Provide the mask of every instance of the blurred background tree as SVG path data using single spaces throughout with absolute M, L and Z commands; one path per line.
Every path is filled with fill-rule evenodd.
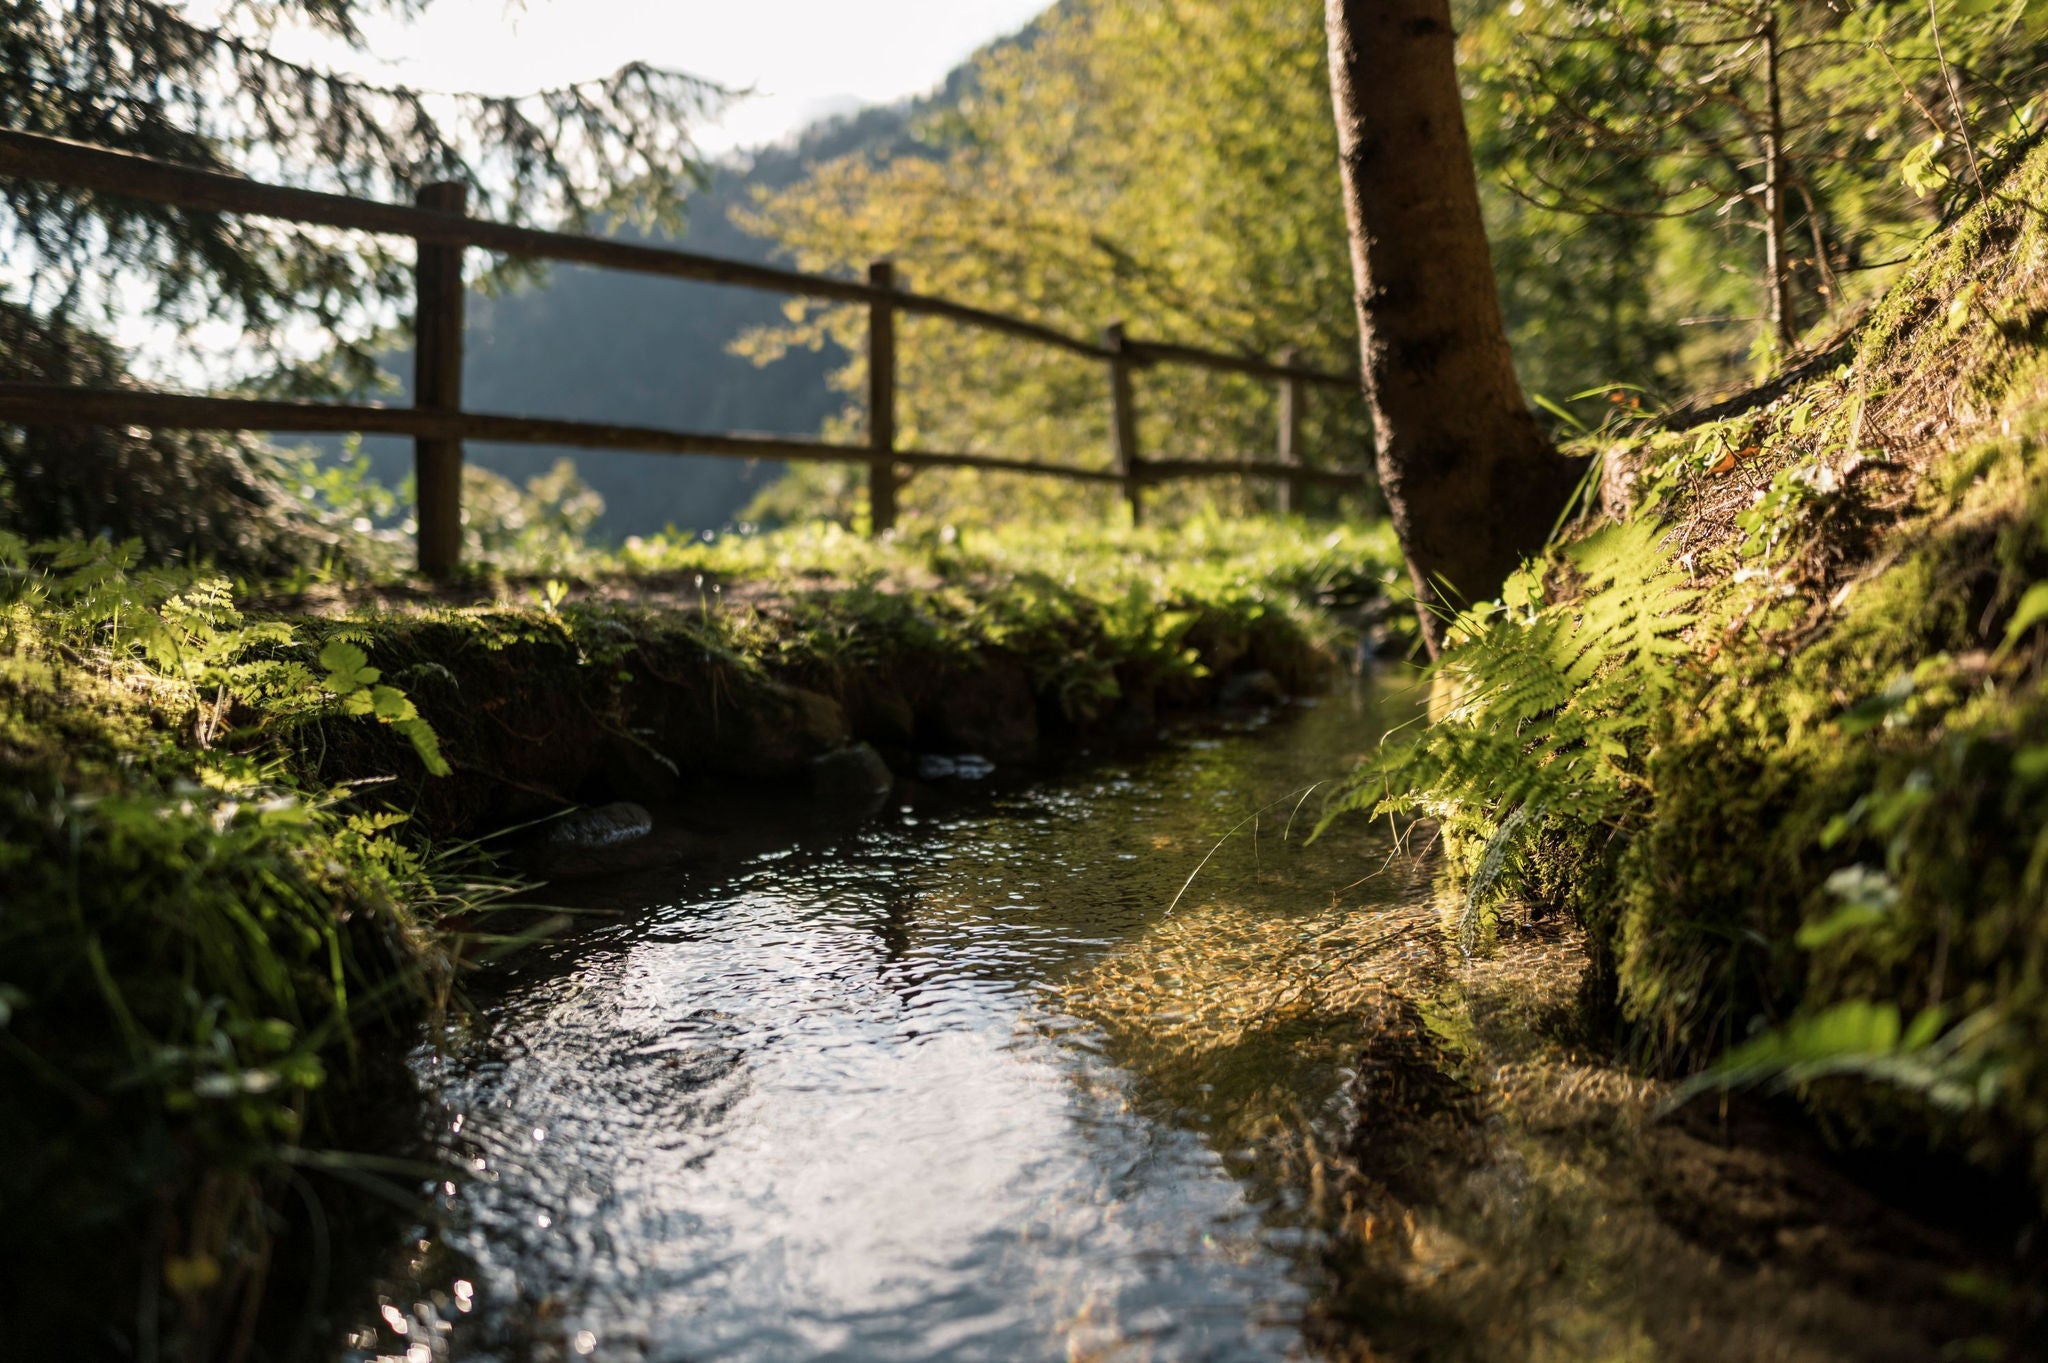
M 1477 157 L 1490 187 L 1505 298 L 1521 332 L 1586 332 L 1573 348 L 1605 359 L 1606 377 L 1676 393 L 1753 376 L 1844 325 L 1959 196 L 1975 193 L 1981 164 L 2039 131 L 2048 108 L 2038 97 L 2048 76 L 2048 2 L 2021 0 L 1485 0 L 1465 6 L 1465 58 Z M 1571 382 L 1538 375 L 1534 387 L 1562 396 Z M 1554 347 L 1536 342 L 1522 348 L 1540 368 Z
M 806 269 L 853 269 L 889 256 L 905 286 L 1035 318 L 1087 338 L 1120 319 L 1134 336 L 1270 358 L 1295 345 L 1309 365 L 1349 371 L 1357 351 L 1318 10 L 1282 0 L 1066 0 L 1015 41 L 982 52 L 957 99 L 922 115 L 914 146 L 881 156 L 860 152 L 818 166 L 792 188 L 765 194 L 745 225 L 778 242 Z M 909 319 L 899 339 L 900 439 L 925 448 L 1009 453 L 1109 466 L 1107 379 L 1100 363 L 943 321 Z M 1262 382 L 1165 365 L 1138 375 L 1141 447 L 1152 453 L 1221 458 L 1271 457 L 1276 417 L 1274 391 Z M 1113 491 L 925 471 L 904 492 L 909 514 L 959 517 L 1111 513 Z M 833 380 L 847 394 L 863 392 L 862 315 L 855 309 L 793 307 L 786 323 L 748 336 L 744 350 L 764 362 L 801 348 L 837 346 L 849 357 Z M 1362 404 L 1346 395 L 1316 393 L 1308 403 L 1303 444 L 1313 460 L 1362 464 L 1370 444 Z M 755 508 L 788 516 L 804 506 L 856 504 L 843 471 L 803 469 Z M 1223 484 L 1158 491 L 1157 500 L 1217 498 L 1239 510 L 1271 497 L 1271 488 Z M 857 402 L 832 424 L 844 436 L 862 428 Z
M 303 25 L 360 52 L 370 14 L 417 15 L 429 0 L 232 0 L 211 24 L 194 23 L 185 4 L 131 0 L 0 0 L 0 128 L 59 136 L 199 167 L 378 199 L 408 201 L 424 183 L 453 179 L 469 186 L 474 213 L 573 229 L 624 220 L 674 225 L 685 192 L 702 174 L 690 131 L 728 97 L 722 88 L 688 76 L 632 64 L 603 79 L 517 98 L 434 94 L 358 80 L 287 60 L 270 50 L 283 28 Z M 351 393 L 379 381 L 377 354 L 403 325 L 412 282 L 405 243 L 170 207 L 12 178 L 0 180 L 0 306 L 8 310 L 0 361 L 10 376 L 61 380 L 83 369 L 117 382 L 134 342 L 151 337 L 190 371 L 178 377 L 246 390 L 307 395 Z M 0 432 L 0 479 L 8 521 L 36 535 L 71 530 L 142 536 L 160 555 L 191 551 L 261 562 L 289 549 L 289 536 L 226 529 L 230 521 L 290 509 L 254 443 L 187 436 L 157 440 L 143 461 L 123 434 L 12 428 Z M 164 498 L 212 507 L 217 514 L 184 537 L 160 515 Z M 146 463 L 154 475 L 139 482 L 122 472 Z
M 1745 381 L 1845 324 L 1975 179 L 1973 166 L 2038 133 L 2048 109 L 2048 0 L 1462 0 L 1460 62 L 1502 299 L 1524 385 L 1565 425 L 1598 423 L 1631 388 L 1650 404 Z M 912 287 L 1040 317 L 1086 336 L 1119 317 L 1138 335 L 1266 355 L 1299 342 L 1313 363 L 1348 367 L 1356 350 L 1324 73 L 1325 39 L 1315 8 L 1281 0 L 1064 0 L 1018 40 L 978 54 L 958 97 L 921 112 L 912 144 L 856 151 L 771 194 L 742 222 L 810 267 L 850 268 L 892 256 Z M 1109 461 L 1101 373 L 1089 363 L 939 322 L 912 323 L 901 343 L 906 436 L 928 446 Z M 1139 380 L 1146 448 L 1227 458 L 1269 448 L 1273 401 L 1263 385 L 1162 369 Z M 923 473 L 905 495 L 911 509 L 957 517 L 1110 502 L 1110 494 Z M 860 319 L 847 309 L 793 309 L 789 321 L 749 336 L 743 349 L 763 361 L 806 346 L 848 355 L 835 380 L 849 396 L 861 392 Z M 822 506 L 855 515 L 858 484 L 847 470 L 805 469 L 755 502 L 755 513 L 789 516 Z M 1309 445 L 1333 458 L 1358 458 L 1370 436 L 1356 403 L 1318 400 Z M 1249 507 L 1260 493 L 1228 485 L 1179 495 Z M 833 421 L 840 435 L 859 431 L 857 403 Z

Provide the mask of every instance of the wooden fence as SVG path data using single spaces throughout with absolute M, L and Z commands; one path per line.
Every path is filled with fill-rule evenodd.
M 893 526 L 902 471 L 930 467 L 974 468 L 1118 484 L 1137 519 L 1145 486 L 1174 479 L 1239 476 L 1280 480 L 1283 507 L 1298 508 L 1306 485 L 1362 486 L 1364 469 L 1310 469 L 1300 460 L 1300 413 L 1308 385 L 1356 391 L 1357 376 L 1302 367 L 1293 351 L 1274 361 L 1131 338 L 1115 323 L 1093 342 L 1046 325 L 898 288 L 889 262 L 875 262 L 862 282 L 621 241 L 514 226 L 468 216 L 463 184 L 431 183 L 407 206 L 274 185 L 51 137 L 0 130 L 0 174 L 194 209 L 411 238 L 416 244 L 416 371 L 412 407 L 240 399 L 0 379 L 0 421 L 14 424 L 119 425 L 173 429 L 359 433 L 411 436 L 415 443 L 419 567 L 430 575 L 445 575 L 457 566 L 461 545 L 461 471 L 464 441 L 561 445 L 588 449 L 867 464 L 872 532 Z M 462 404 L 464 320 L 463 253 L 467 248 L 864 305 L 868 311 L 868 439 L 864 445 L 745 433 L 706 433 L 465 411 Z M 1115 468 L 1097 469 L 988 455 L 897 448 L 895 319 L 898 313 L 948 318 L 1100 360 L 1108 375 Z M 1133 371 L 1156 364 L 1185 364 L 1264 379 L 1278 385 L 1280 418 L 1273 458 L 1217 460 L 1144 456 L 1139 447 Z

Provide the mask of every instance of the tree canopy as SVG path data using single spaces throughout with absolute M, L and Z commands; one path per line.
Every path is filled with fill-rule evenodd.
M 1807 332 L 1837 328 L 1951 207 L 1980 193 L 1984 167 L 2038 132 L 2048 112 L 2038 93 L 2048 74 L 2048 4 L 2035 0 L 1516 0 L 1465 5 L 1465 67 L 1477 156 L 1489 187 L 1508 309 L 1539 372 L 1555 350 L 1527 333 L 1551 330 L 1610 367 L 1601 377 L 1681 391 L 1781 359 Z M 1540 371 L 1536 386 L 1562 395 Z
M 2048 104 L 2032 96 L 2048 73 L 2047 0 L 1465 0 L 1456 6 L 1461 79 L 1504 311 L 1523 384 L 1542 403 L 1590 423 L 1626 385 L 1663 399 L 1750 377 L 1798 343 L 1819 342 L 1887 283 L 1889 268 L 1975 189 L 1977 170 L 2039 132 Z M 958 100 L 926 113 L 920 146 L 882 158 L 859 154 L 821 167 L 798 186 L 767 195 L 748 225 L 783 242 L 802 265 L 850 269 L 889 255 L 912 287 L 1038 316 L 1085 335 L 1118 318 L 1135 334 L 1270 355 L 1293 343 L 1319 364 L 1345 365 L 1356 348 L 1320 15 L 1288 0 L 1067 0 L 1016 40 L 980 54 Z M 905 439 L 930 444 L 1107 462 L 1102 376 L 1086 362 L 936 322 L 913 322 L 900 345 Z M 1138 382 L 1147 450 L 1240 457 L 1271 448 L 1272 397 L 1263 386 L 1159 369 Z M 815 309 L 748 342 L 759 358 L 833 338 L 858 356 L 861 319 L 849 310 Z M 1355 405 L 1317 402 L 1307 448 L 1356 458 L 1371 434 Z M 973 487 L 925 473 L 908 491 L 909 505 L 972 509 Z M 807 470 L 783 500 L 794 508 L 837 490 L 850 505 L 851 478 Z M 862 390 L 858 358 L 838 376 L 849 395 Z

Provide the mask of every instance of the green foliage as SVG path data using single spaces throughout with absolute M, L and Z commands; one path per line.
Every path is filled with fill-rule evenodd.
M 309 667 L 295 629 L 282 621 L 244 619 L 226 579 L 166 570 L 136 571 L 140 546 L 75 540 L 26 545 L 16 537 L 0 535 L 0 569 L 10 574 L 0 593 L 0 617 L 17 666 L 58 649 L 89 658 L 113 675 L 144 675 L 164 710 L 189 709 L 197 745 L 207 750 L 223 732 L 224 716 L 237 704 L 263 707 L 259 726 L 281 734 L 333 717 L 371 718 L 408 737 L 429 772 L 445 773 L 435 735 L 401 689 L 383 683 L 357 645 L 341 637 L 330 638 L 316 655 L 323 679 Z
M 1083 522 L 1019 523 L 984 527 L 948 525 L 875 541 L 827 521 L 753 534 L 703 538 L 635 537 L 623 549 L 620 562 L 633 573 L 693 572 L 725 577 L 890 587 L 890 592 L 847 593 L 842 599 L 882 610 L 914 609 L 961 639 L 1027 651 L 1085 617 L 1104 659 L 1144 656 L 1178 667 L 1195 613 L 1228 616 L 1246 628 L 1272 617 L 1314 639 L 1329 629 L 1322 606 L 1375 600 L 1394 587 L 1400 557 L 1391 528 L 1383 523 L 1310 524 L 1293 520 L 1225 517 L 1210 511 L 1171 528 L 1121 528 Z
M 728 98 L 716 85 L 635 63 L 609 75 L 529 96 L 437 94 L 352 78 L 277 54 L 312 33 L 364 55 L 366 16 L 411 17 L 425 0 L 306 0 L 200 5 L 150 0 L 0 0 L 0 129 L 68 138 L 176 163 L 401 204 L 430 182 L 462 182 L 479 216 L 584 229 L 627 220 L 679 227 L 681 197 L 699 178 L 692 128 Z M 377 362 L 413 298 L 410 246 L 371 235 L 329 232 L 11 176 L 0 182 L 0 249 L 10 266 L 0 302 L 0 362 L 11 375 L 53 383 L 130 386 L 138 372 L 162 381 L 311 396 L 353 394 L 384 382 Z M 350 519 L 325 525 L 293 502 L 289 464 L 253 436 L 40 425 L 0 427 L 0 526 L 38 539 L 72 535 L 143 539 L 153 558 L 269 575 L 333 558 Z M 534 275 L 532 264 L 508 261 L 494 268 L 506 280 Z M 229 343 L 185 344 L 202 327 Z
M 209 563 L 226 572 L 271 574 L 307 566 L 335 548 L 336 534 L 296 498 L 288 459 L 251 436 L 120 427 L 69 427 L 0 425 L 0 529 L 37 541 L 71 535 L 140 541 L 155 563 Z M 107 340 L 65 320 L 44 318 L 15 302 L 0 297 L 0 362 L 11 375 L 48 383 L 115 388 L 133 383 L 127 356 Z
M 1741 372 L 1748 352 L 1770 359 L 1764 168 L 1775 154 L 1784 188 L 1785 265 L 1798 331 L 1842 319 L 1888 278 L 1884 270 L 1926 236 L 1946 206 L 1980 197 L 1987 168 L 2043 127 L 2043 106 L 2031 100 L 2048 70 L 2047 14 L 2038 0 L 1930 4 L 1909 0 L 1824 5 L 1795 0 L 1667 0 L 1663 3 L 1521 0 L 1471 5 L 1464 66 L 1473 84 L 1477 152 L 1492 189 L 1491 218 L 1511 261 L 1530 260 L 1529 239 L 1545 240 L 1549 267 L 1506 285 L 1519 336 L 1584 325 L 1583 293 L 1590 284 L 1607 338 L 1588 338 L 1587 353 L 1610 355 L 1611 377 L 1685 388 Z M 1647 344 L 1630 363 L 1623 343 Z M 1771 146 L 1775 99 L 1780 133 Z
M 2036 673 L 2010 665 L 1995 685 L 1955 661 L 1969 634 L 1902 632 L 1899 604 L 1956 572 L 1933 566 L 1961 546 L 1936 547 L 1894 569 L 1831 633 L 1787 664 L 1758 632 L 1710 663 L 1695 653 L 1699 638 L 1723 638 L 1780 589 L 1728 573 L 1711 592 L 1670 567 L 1657 522 L 1630 520 L 1559 550 L 1549 580 L 1569 587 L 1549 603 L 1534 601 L 1533 572 L 1511 584 L 1508 603 L 1468 611 L 1432 675 L 1439 699 L 1435 721 L 1410 742 L 1388 744 L 1355 774 L 1330 811 L 1419 812 L 1439 820 L 1468 879 L 1463 929 L 1469 950 L 1490 902 L 1502 896 L 1568 904 L 1585 920 L 1642 1055 L 1661 1067 L 1711 1062 L 1673 1101 L 1716 1087 L 1764 1084 L 1798 1091 L 1856 1131 L 1889 1132 L 1902 1120 L 1896 1104 L 1867 1096 L 1871 1085 L 1927 1104 L 1936 1133 L 1991 1161 L 2025 1157 L 2047 1178 L 2048 1083 L 2037 1041 L 2048 1021 L 2048 940 L 2032 907 L 2041 888 L 2043 792 L 2029 741 L 2048 719 Z
M 562 456 L 544 471 L 520 483 L 473 463 L 464 464 L 462 490 L 463 559 L 472 570 L 533 573 L 597 567 L 604 559 L 590 536 L 606 507 L 603 499 L 579 477 L 574 461 Z M 416 554 L 413 513 L 418 495 L 410 474 L 394 487 L 381 480 L 353 441 L 336 459 L 308 449 L 282 455 L 291 483 L 304 505 L 334 529 L 342 551 L 322 577 L 388 577 L 408 570 Z
M 472 562 L 485 562 L 512 571 L 533 572 L 556 571 L 593 558 L 588 534 L 606 509 L 604 501 L 581 480 L 572 461 L 561 457 L 546 471 L 521 484 L 473 465 L 465 465 L 463 490 L 465 553 Z
M 1423 811 L 1487 842 L 1483 858 L 1497 872 L 1506 843 L 1495 840 L 1546 814 L 1576 824 L 1598 824 L 1615 816 L 1642 787 L 1639 758 L 1646 737 L 1676 686 L 1674 663 L 1689 651 L 1682 639 L 1699 593 L 1671 562 L 1660 525 L 1634 521 L 1606 527 L 1565 547 L 1556 576 L 1571 585 L 1548 602 L 1542 572 L 1528 569 L 1509 581 L 1499 603 L 1481 603 L 1458 616 L 1448 633 L 1448 649 L 1424 675 L 1434 697 L 1435 720 L 1411 743 L 1384 746 L 1333 797 L 1323 821 L 1367 808 L 1375 815 Z
M 1961 1112 L 1990 1105 L 2001 1084 L 1996 1062 L 1987 1063 L 1982 1044 L 1989 1016 L 1981 1014 L 1968 1023 L 1943 1031 L 1943 1011 L 1929 1008 L 1904 1022 L 1896 1005 L 1854 999 L 1827 1008 L 1732 1049 L 1707 1070 L 1676 1089 L 1670 1102 L 1675 1106 L 1710 1090 L 1763 1085 L 1782 1090 L 1800 1088 L 1831 1078 L 1846 1077 L 1874 1081 L 1923 1097 L 1938 1108 Z
M 406 734 L 429 769 L 443 770 L 432 733 L 404 692 L 385 683 L 352 637 L 310 638 L 282 621 L 245 618 L 222 578 L 137 568 L 138 546 L 71 540 L 32 545 L 0 536 L 0 902 L 0 1219 L 37 1228 L 40 1267 L 0 1288 L 0 1310 L 26 1321 L 25 1292 L 91 1258 L 95 1284 L 161 1281 L 160 1314 L 115 1322 L 138 1350 L 200 1356 L 241 1295 L 259 1290 L 273 1225 L 270 1190 L 299 1143 L 333 1138 L 332 1083 L 361 1080 L 359 1037 L 441 999 L 448 969 L 446 949 L 421 930 L 450 896 L 446 869 L 400 833 L 404 816 L 363 807 L 345 790 L 324 790 L 303 778 L 305 744 L 338 726 L 377 724 Z M 464 897 L 490 892 L 472 879 Z
M 766 195 L 749 228 L 780 241 L 805 268 L 856 269 L 890 256 L 908 287 L 1040 319 L 1085 337 L 1120 319 L 1134 335 L 1268 357 L 1298 346 L 1307 362 L 1342 371 L 1356 366 L 1357 339 L 1319 10 L 1278 0 L 1082 0 L 1050 8 L 1021 39 L 977 54 L 958 101 L 930 111 L 919 144 L 883 160 L 860 153 L 819 166 L 794 187 Z M 1106 383 L 1100 363 L 979 329 L 913 317 L 899 327 L 900 437 L 907 446 L 1060 457 L 1102 468 L 1110 461 Z M 1275 394 L 1267 383 L 1164 364 L 1137 377 L 1141 444 L 1154 453 L 1238 458 L 1274 446 Z M 1114 513 L 1112 491 L 928 470 L 904 489 L 908 513 L 938 520 Z M 860 309 L 792 307 L 788 324 L 753 335 L 744 348 L 761 360 L 832 344 L 851 358 L 834 380 L 850 396 L 864 391 Z M 1303 446 L 1311 459 L 1353 463 L 1370 438 L 1361 404 L 1348 395 L 1313 393 L 1307 404 Z M 1257 506 L 1267 489 L 1221 484 L 1155 494 L 1173 512 L 1220 497 L 1233 508 Z M 845 480 L 841 471 L 801 469 L 797 512 L 815 516 Z M 843 435 L 859 428 L 855 404 L 830 429 Z
M 342 638 L 334 638 L 321 651 L 317 663 L 329 673 L 322 683 L 326 691 L 340 700 L 341 714 L 358 717 L 372 717 L 402 733 L 411 743 L 425 768 L 433 775 L 448 775 L 450 770 L 440 751 L 438 738 L 403 691 L 380 682 L 381 671 L 367 665 L 369 659 L 358 646 Z
M 1472 1 L 1459 7 L 1460 63 L 1503 304 L 1525 386 L 1581 420 L 1619 381 L 1668 398 L 1745 375 L 1779 349 L 1767 333 L 1761 182 L 1769 104 L 1762 33 L 1775 34 L 1780 60 L 1785 255 L 1797 331 L 1820 337 L 1884 287 L 1901 259 L 2043 122 L 2043 105 L 2028 98 L 2048 67 L 2037 1 L 1929 6 L 1910 0 L 1828 6 L 1793 0 Z M 1086 336 L 1113 318 L 1141 334 L 1269 355 L 1297 343 L 1317 362 L 1349 368 L 1356 346 L 1318 15 L 1277 1 L 1091 0 L 1056 7 L 1019 40 L 977 55 L 958 101 L 928 111 L 918 145 L 827 162 L 794 187 L 767 194 L 748 226 L 784 242 L 802 265 L 849 269 L 892 256 L 913 287 L 1038 316 Z M 1109 458 L 1099 365 L 946 323 L 911 321 L 900 340 L 905 439 L 931 447 L 1061 453 L 1102 466 Z M 1140 378 L 1141 442 L 1148 450 L 1239 455 L 1271 445 L 1272 398 L 1261 386 L 1161 367 Z M 1113 510 L 1110 494 L 923 473 L 907 489 L 910 511 L 960 521 L 1020 503 Z M 741 347 L 761 359 L 828 348 L 852 357 L 835 380 L 851 396 L 863 390 L 859 310 L 799 307 Z M 857 483 L 846 469 L 804 468 L 747 513 L 757 519 L 858 514 Z M 1369 432 L 1353 408 L 1317 401 L 1310 450 L 1363 448 Z M 855 402 L 831 429 L 849 436 L 860 426 Z M 1245 505 L 1258 491 L 1225 486 L 1224 496 Z
M 964 657 L 986 649 L 1021 660 L 1031 672 L 1034 689 L 1072 723 L 1090 724 L 1136 690 L 1186 696 L 1219 663 L 1228 668 L 1257 636 L 1277 655 L 1295 654 L 1302 681 L 1316 673 L 1336 631 L 1329 610 L 1381 599 L 1400 576 L 1391 527 L 1210 516 L 1167 530 L 1061 523 L 979 528 L 950 525 L 875 542 L 827 521 L 712 539 L 654 537 L 629 541 L 620 558 L 631 574 L 698 574 L 705 624 L 730 656 L 814 679 L 880 670 L 909 656 Z M 719 595 L 721 582 L 750 580 L 801 585 L 764 610 Z
M 358 436 L 351 436 L 344 441 L 337 458 L 324 458 L 310 448 L 285 453 L 295 479 L 295 491 L 301 500 L 326 512 L 361 536 L 393 523 L 401 507 L 416 502 L 416 489 L 410 476 L 395 488 L 380 482 Z

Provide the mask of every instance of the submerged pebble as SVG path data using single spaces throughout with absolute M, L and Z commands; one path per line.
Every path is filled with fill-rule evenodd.
M 985 778 L 994 772 L 995 764 L 985 757 L 972 753 L 956 755 L 925 754 L 919 758 L 918 777 L 927 781 L 944 779 L 977 780 Z

